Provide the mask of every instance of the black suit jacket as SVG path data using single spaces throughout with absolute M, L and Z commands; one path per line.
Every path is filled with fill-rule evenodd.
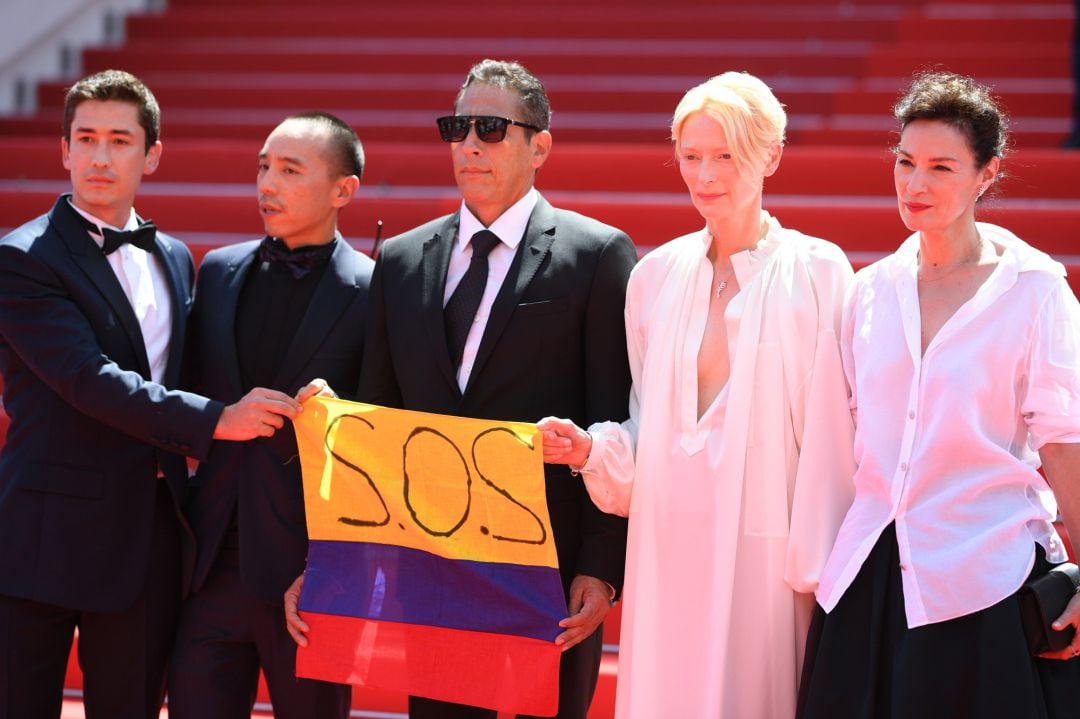
M 583 427 L 600 420 L 623 420 L 627 417 L 630 382 L 623 317 L 626 284 L 637 254 L 627 234 L 576 213 L 554 209 L 541 197 L 531 216 L 524 237 L 495 300 L 465 392 L 459 390 L 445 340 L 443 301 L 448 262 L 458 227 L 458 214 L 437 219 L 386 242 L 376 264 L 372 288 L 372 307 L 358 399 L 386 406 L 468 417 L 534 422 L 548 415 L 570 418 Z M 571 477 L 565 465 L 545 465 L 547 501 L 565 589 L 577 573 L 601 578 L 618 589 L 622 583 L 626 535 L 625 520 L 596 510 L 579 479 Z
M 178 508 L 187 492 L 187 468 L 181 454 L 206 456 L 222 405 L 199 396 L 173 390 L 179 375 L 194 269 L 191 254 L 181 242 L 159 232 L 153 254 L 164 267 L 172 300 L 173 324 L 165 385 L 149 382 L 150 370 L 139 323 L 113 271 L 62 194 L 51 212 L 30 222 L 0 240 L 0 370 L 4 378 L 4 404 L 12 422 L 0 458 L 0 593 L 87 611 L 119 611 L 132 603 L 145 582 L 159 468 L 163 470 Z
M 192 589 L 201 588 L 218 554 L 234 510 L 238 512 L 241 574 L 248 588 L 266 601 L 281 603 L 284 591 L 303 570 L 308 549 L 301 475 L 293 426 L 288 423 L 272 437 L 246 442 L 216 442 L 196 473 L 188 514 L 199 547 Z M 326 379 L 332 388 L 354 388 L 359 376 L 373 262 L 340 239 L 315 290 L 298 331 L 285 355 L 281 357 L 272 387 L 292 395 L 317 376 Z M 195 306 L 192 313 L 189 367 L 192 384 L 205 394 L 232 404 L 244 395 L 236 343 L 235 323 L 241 287 L 256 256 L 258 240 L 208 252 L 199 269 Z

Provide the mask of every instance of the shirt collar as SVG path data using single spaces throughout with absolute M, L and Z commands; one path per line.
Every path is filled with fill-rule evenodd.
M 540 196 L 534 188 L 530 188 L 528 192 L 494 221 L 488 229 L 497 235 L 503 244 L 515 249 L 523 238 L 529 219 Z M 462 200 L 460 213 L 457 251 L 463 250 L 474 234 L 485 227 L 466 206 Z
M 779 222 L 766 211 L 761 210 L 761 221 L 766 224 L 765 234 L 754 247 L 736 253 L 730 256 L 730 261 L 736 277 L 740 286 L 744 287 L 748 285 L 780 245 L 782 227 Z M 711 236 L 707 228 L 701 231 L 702 253 L 703 258 L 708 251 L 711 240 Z
M 977 228 L 981 235 L 1004 247 L 1002 262 L 1007 262 L 1010 266 L 1015 265 L 1015 272 L 1036 271 L 1042 271 L 1063 277 L 1067 275 L 1063 264 L 1055 260 L 1049 255 L 1029 245 L 1007 229 L 988 223 L 976 223 Z
M 133 208 L 131 209 L 127 220 L 124 226 L 119 228 L 107 223 L 93 215 L 86 212 L 74 204 L 69 196 L 68 202 L 72 209 L 88 221 L 98 228 L 96 233 L 88 231 L 90 236 L 99 247 L 102 247 L 104 242 L 102 228 L 107 228 L 124 231 L 138 229 L 138 218 Z
M 1004 278 L 1014 278 L 1018 273 L 1028 271 L 1041 271 L 1063 277 L 1067 275 L 1063 265 L 1045 253 L 1031 246 L 1006 229 L 990 223 L 977 222 L 976 226 L 980 235 L 1004 249 L 998 263 L 1002 272 L 996 273 Z M 897 262 L 895 271 L 904 273 L 914 277 L 918 270 L 919 233 L 915 232 L 899 247 L 894 255 Z

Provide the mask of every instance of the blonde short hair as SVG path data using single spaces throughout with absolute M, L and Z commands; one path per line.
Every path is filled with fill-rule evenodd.
M 719 124 L 733 153 L 737 169 L 743 175 L 747 169 L 761 170 L 767 164 L 771 150 L 775 145 L 784 143 L 787 118 L 783 106 L 764 82 L 749 73 L 729 71 L 714 77 L 688 91 L 676 107 L 671 126 L 671 137 L 677 147 L 683 125 L 689 116 L 701 111 Z

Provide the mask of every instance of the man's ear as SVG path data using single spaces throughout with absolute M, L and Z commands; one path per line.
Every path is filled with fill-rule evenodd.
M 151 175 L 157 170 L 163 149 L 161 141 L 157 141 L 148 149 L 144 162 L 143 175 Z
M 331 200 L 333 207 L 340 208 L 350 203 L 357 191 L 359 186 L 359 178 L 355 175 L 347 175 L 338 179 L 334 186 Z
M 535 169 L 539 169 L 546 161 L 550 154 L 553 139 L 551 133 L 546 130 L 534 132 L 534 134 L 530 141 L 530 146 L 532 150 L 532 165 Z

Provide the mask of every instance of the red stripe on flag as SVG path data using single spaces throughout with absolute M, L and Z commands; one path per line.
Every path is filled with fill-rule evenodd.
M 554 716 L 558 709 L 558 682 L 560 651 L 553 643 L 522 637 L 304 612 L 303 617 L 310 627 L 308 648 L 298 647 L 296 663 L 297 676 L 369 687 L 508 712 L 541 716 Z

